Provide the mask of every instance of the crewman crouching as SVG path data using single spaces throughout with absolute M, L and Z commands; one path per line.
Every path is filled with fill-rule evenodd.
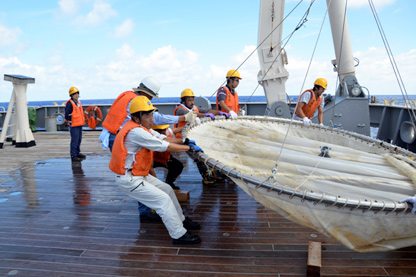
M 153 151 L 163 152 L 167 151 L 171 152 L 202 151 L 202 149 L 195 144 L 189 145 L 185 145 L 174 143 L 180 139 L 174 138 L 165 138 L 165 140 L 158 138 L 158 133 L 152 129 L 153 121 L 153 112 L 156 111 L 149 99 L 143 96 L 137 96 L 132 101 L 129 108 L 131 116 L 131 120 L 127 121 L 117 135 L 114 142 L 111 160 L 109 166 L 111 170 L 117 174 L 116 179 L 116 183 L 123 192 L 139 201 L 150 208 L 155 210 L 162 220 L 172 238 L 172 244 L 196 244 L 201 242 L 200 236 L 190 234 L 188 230 L 196 230 L 200 229 L 199 223 L 195 222 L 184 216 L 181 207 L 171 186 L 161 181 L 155 177 L 149 174 L 152 165 L 153 155 Z

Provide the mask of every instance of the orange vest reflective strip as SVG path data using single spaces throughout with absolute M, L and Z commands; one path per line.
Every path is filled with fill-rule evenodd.
M 234 95 L 231 93 L 229 89 L 225 86 L 224 87 L 221 87 L 217 92 L 216 102 L 216 106 L 217 110 L 221 111 L 222 110 L 223 111 L 220 106 L 218 99 L 218 94 L 221 89 L 222 88 L 224 88 L 226 92 L 226 98 L 224 102 L 227 107 L 228 107 L 236 113 L 238 114 L 239 110 L 240 110 L 239 99 L 238 95 L 236 91 L 234 91 Z
M 128 152 L 124 146 L 124 139 L 131 129 L 138 128 L 142 128 L 150 133 L 150 131 L 138 124 L 131 120 L 129 120 L 123 127 L 117 135 L 114 142 L 113 146 L 111 159 L 109 164 L 109 168 L 114 172 L 119 175 L 125 175 L 125 162 Z M 152 163 L 153 155 L 153 151 L 146 148 L 142 148 L 135 154 L 135 160 L 132 171 L 132 175 L 137 176 L 148 176 Z
M 306 117 L 311 118 L 313 117 L 317 109 L 320 105 L 322 101 L 322 97 L 319 97 L 318 100 L 315 96 L 315 93 L 311 89 L 303 92 L 299 98 L 298 103 L 304 94 L 308 92 L 311 92 L 311 98 L 309 102 L 302 107 L 302 110 Z M 301 116 L 296 112 L 296 114 L 299 118 Z
M 128 115 L 127 112 L 127 107 L 129 102 L 135 97 L 139 95 L 132 91 L 126 91 L 119 95 L 112 105 L 102 125 L 106 129 L 113 134 L 117 134 L 121 126 Z
M 180 109 L 186 110 L 185 111 L 186 113 L 190 111 L 181 105 L 179 105 L 179 106 L 175 108 L 174 113 L 175 117 L 177 115 L 177 111 Z M 185 121 L 181 122 L 179 122 L 175 124 L 175 127 L 180 127 L 185 126 L 187 122 Z M 195 105 L 192 110 L 192 112 L 200 113 L 199 112 L 199 110 Z M 177 139 L 178 138 L 182 138 L 181 136 L 181 132 L 180 132 L 176 134 Z
M 153 154 L 153 157 L 154 161 L 158 162 L 166 166 L 168 160 L 170 159 L 171 153 L 167 151 L 163 152 L 159 152 L 155 151 Z M 167 137 L 173 137 L 173 133 L 171 129 L 169 128 L 166 129 L 167 135 Z
M 71 125 L 72 127 L 83 126 L 85 123 L 85 118 L 83 109 L 80 101 L 78 101 L 78 105 L 71 99 L 66 102 L 68 103 L 69 101 L 72 105 L 73 111 L 72 109 L 71 118 Z

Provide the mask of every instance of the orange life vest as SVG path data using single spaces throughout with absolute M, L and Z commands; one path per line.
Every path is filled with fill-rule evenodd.
M 322 96 L 317 99 L 313 90 L 309 89 L 309 90 L 304 91 L 299 98 L 298 102 L 299 102 L 303 95 L 308 92 L 311 92 L 311 98 L 309 102 L 302 107 L 302 110 L 305 116 L 309 118 L 312 118 L 314 115 L 317 109 L 320 105 L 322 101 L 323 97 Z M 296 112 L 296 114 L 299 118 L 301 116 Z
M 127 112 L 127 107 L 130 101 L 137 96 L 139 95 L 132 91 L 126 91 L 119 95 L 112 105 L 102 125 L 106 129 L 113 134 L 117 134 L 121 126 L 128 115 Z
M 222 110 L 220 106 L 220 104 L 218 100 L 218 94 L 221 89 L 222 88 L 226 91 L 226 98 L 224 102 L 226 106 L 227 106 L 236 113 L 238 114 L 239 110 L 240 110 L 239 99 L 238 95 L 236 91 L 234 91 L 234 95 L 231 93 L 229 89 L 225 86 L 220 88 L 217 92 L 216 101 L 216 106 L 217 110 L 221 111 Z M 226 112 L 228 111 L 223 111 Z
M 67 101 L 66 104 L 69 102 L 72 104 L 72 108 L 73 108 L 71 115 L 70 113 L 71 119 L 71 126 L 73 127 L 82 126 L 86 123 L 85 122 L 84 112 L 80 101 L 78 101 L 78 104 L 74 104 L 76 103 L 71 99 Z
M 180 105 L 174 110 L 174 114 L 176 117 L 178 109 L 182 109 L 185 110 L 186 114 L 188 112 L 190 112 L 190 110 L 181 105 Z M 181 122 L 179 122 L 175 124 L 175 127 L 180 127 L 185 126 L 187 122 L 185 121 Z M 194 106 L 193 107 L 191 110 L 193 112 L 199 113 L 199 111 L 198 107 Z M 177 139 L 178 138 L 182 138 L 181 133 L 182 132 L 180 132 L 176 134 Z
M 166 166 L 167 162 L 170 158 L 171 157 L 171 153 L 169 151 L 161 152 L 154 151 L 153 156 L 154 161 L 158 162 Z M 169 128 L 167 128 L 167 137 L 173 137 L 173 131 Z
M 138 124 L 131 120 L 129 120 L 118 133 L 114 141 L 111 159 L 109 164 L 109 168 L 114 172 L 119 175 L 125 175 L 125 161 L 128 154 L 127 150 L 124 146 L 124 139 L 131 129 L 138 128 L 142 128 L 150 133 L 150 131 L 144 127 Z M 153 151 L 143 147 L 136 153 L 132 170 L 132 175 L 137 176 L 148 176 L 152 163 L 153 155 Z

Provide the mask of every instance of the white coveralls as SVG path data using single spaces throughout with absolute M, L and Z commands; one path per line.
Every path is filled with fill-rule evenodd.
M 124 145 L 128 152 L 125 163 L 126 175 L 116 175 L 116 182 L 122 191 L 152 209 L 154 209 L 161 218 L 172 238 L 177 239 L 183 236 L 187 231 L 183 226 L 184 216 L 181 207 L 171 186 L 163 182 L 151 175 L 143 176 L 132 176 L 131 171 L 136 153 L 143 147 L 153 151 L 163 152 L 167 150 L 169 143 L 162 140 L 166 137 L 151 129 L 151 134 L 140 128 L 134 128 L 125 136 Z

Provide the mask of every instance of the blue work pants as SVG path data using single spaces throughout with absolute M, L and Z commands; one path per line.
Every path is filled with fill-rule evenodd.
M 70 153 L 71 157 L 78 156 L 81 150 L 80 151 L 80 147 L 82 139 L 82 126 L 79 126 L 75 127 L 70 127 L 71 142 L 70 145 Z

